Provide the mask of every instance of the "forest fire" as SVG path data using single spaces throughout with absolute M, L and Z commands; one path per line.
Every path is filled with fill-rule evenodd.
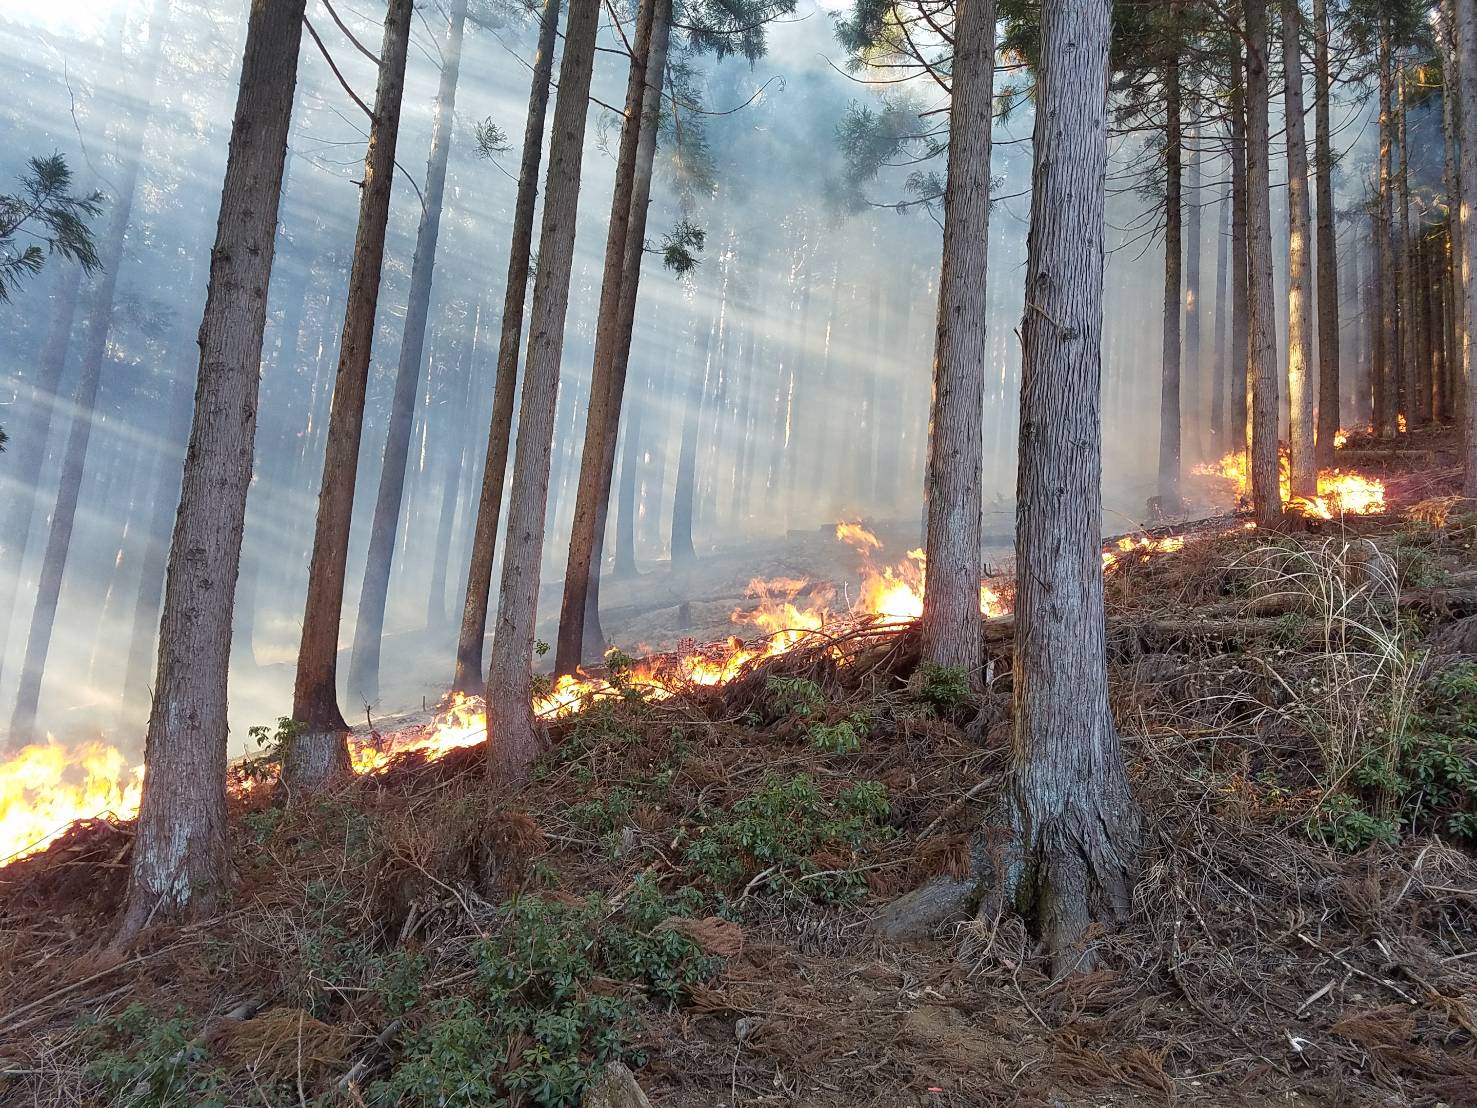
M 75 821 L 107 814 L 128 818 L 137 810 L 141 792 L 143 767 L 130 765 L 119 749 L 98 741 L 70 747 L 48 738 L 48 742 L 29 745 L 0 765 L 0 864 L 43 848 Z
M 1317 495 L 1313 497 L 1292 497 L 1289 456 L 1284 449 L 1279 457 L 1279 482 L 1282 500 L 1288 509 L 1316 519 L 1331 520 L 1340 515 L 1364 515 L 1377 514 L 1385 510 L 1385 486 L 1380 480 L 1338 468 L 1326 469 L 1319 473 Z M 1239 503 L 1249 503 L 1251 495 L 1247 455 L 1243 452 L 1230 452 L 1215 462 L 1198 465 L 1192 470 L 1196 475 L 1226 482 L 1233 497 Z

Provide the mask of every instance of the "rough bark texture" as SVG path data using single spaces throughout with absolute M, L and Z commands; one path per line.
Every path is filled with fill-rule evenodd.
M 281 779 L 288 792 L 317 788 L 348 772 L 347 726 L 338 707 L 336 685 L 338 645 L 350 527 L 363 423 L 365 398 L 391 193 L 412 9 L 411 0 L 390 0 L 386 14 L 372 125 L 364 164 L 357 231 L 330 415 L 291 714 L 301 729 L 288 748 Z
M 1166 125 L 1165 130 L 1165 237 L 1163 314 L 1161 360 L 1161 397 L 1158 476 L 1158 501 L 1160 513 L 1178 515 L 1181 505 L 1181 461 L 1182 439 L 1181 369 L 1183 265 L 1182 138 L 1180 68 L 1177 41 L 1170 46 L 1170 56 L 1164 67 Z M 1171 5 L 1176 23 L 1173 34 L 1177 36 L 1178 3 Z
M 587 107 L 599 10 L 599 0 L 571 0 L 554 117 L 539 246 L 539 261 L 534 288 L 496 625 L 486 693 L 489 730 L 489 772 L 507 783 L 524 779 L 538 748 L 531 708 L 531 664 L 548 493 L 550 458 L 574 246 Z
M 1318 329 L 1319 395 L 1316 435 L 1316 461 L 1319 468 L 1333 465 L 1335 435 L 1341 424 L 1340 400 L 1341 396 L 1339 270 L 1333 191 L 1333 164 L 1330 98 L 1329 20 L 1326 0 L 1314 0 L 1315 129 L 1316 261 Z
M 79 377 L 74 397 L 71 424 L 63 454 L 57 494 L 41 568 L 17 690 L 8 743 L 17 747 L 36 740 L 36 719 L 62 583 L 78 507 L 103 364 L 111 328 L 115 294 L 136 187 L 168 11 L 168 0 L 155 0 L 150 17 L 148 37 L 142 56 L 135 62 L 145 92 L 138 110 L 127 115 L 120 134 L 121 164 L 112 201 L 111 215 L 100 253 L 101 268 L 92 286 L 79 360 Z
M 1199 147 L 1200 133 L 1198 128 L 1190 132 L 1190 148 L 1185 173 L 1185 186 L 1190 201 L 1184 216 L 1184 267 L 1182 379 L 1185 383 L 1185 400 L 1182 410 L 1188 409 L 1189 450 L 1193 459 L 1204 458 L 1206 443 L 1206 381 L 1202 366 L 1202 329 L 1201 248 L 1203 205 L 1201 184 L 1202 174 L 1202 155 Z M 1187 424 L 1182 415 L 1182 428 Z M 1182 464 L 1184 446 L 1182 441 Z
M 981 540 L 984 381 L 987 333 L 986 304 L 995 13 L 994 0 L 962 0 L 956 14 L 948 174 L 944 197 L 944 228 L 935 353 L 927 483 L 927 574 L 921 626 L 923 659 L 963 670 L 974 681 L 982 664 L 979 601 L 982 571 Z
M 1251 442 L 1249 461 L 1254 516 L 1259 526 L 1275 526 L 1281 519 L 1278 448 L 1279 396 L 1269 185 L 1268 74 L 1266 0 L 1247 0 L 1245 7 L 1247 34 L 1247 154 L 1250 354 Z
M 1392 438 L 1397 432 L 1398 397 L 1397 372 L 1399 352 L 1397 327 L 1396 270 L 1392 237 L 1393 213 L 1393 62 L 1389 28 L 1387 22 L 1381 25 L 1378 50 L 1379 86 L 1379 201 L 1374 240 L 1379 269 L 1376 291 L 1380 307 L 1380 335 L 1373 372 L 1374 417 L 1376 433 L 1380 438 Z
M 1228 412 L 1228 434 L 1233 449 L 1250 451 L 1249 341 L 1250 337 L 1249 282 L 1248 206 L 1244 79 L 1244 65 L 1239 52 L 1235 62 L 1230 101 L 1230 141 L 1232 168 L 1232 278 L 1231 403 Z
M 1232 201 L 1229 186 L 1224 191 L 1220 205 L 1215 296 L 1214 365 L 1211 402 L 1209 415 L 1213 449 L 1217 451 L 1224 450 L 1226 441 L 1226 423 L 1227 395 L 1230 388 L 1230 355 L 1227 349 L 1227 318 L 1231 311 L 1228 292 L 1231 243 L 1231 213 Z
M 126 938 L 153 919 L 213 909 L 228 879 L 225 779 L 228 731 L 226 709 L 231 620 L 253 453 L 262 341 L 305 0 L 253 0 L 206 300 L 199 336 L 200 358 L 193 418 L 179 506 L 170 549 L 155 689 L 145 745 L 146 770 L 121 931 Z
M 544 0 L 537 52 L 535 56 L 516 195 L 491 418 L 482 481 L 476 513 L 452 689 L 467 695 L 482 693 L 482 660 L 492 577 L 516 391 L 542 147 L 561 0 Z
M 1043 9 L 1041 66 L 1038 73 L 1032 208 L 1024 312 L 1017 526 L 1018 585 L 1014 655 L 1014 756 L 1008 786 L 1021 850 L 1010 880 L 1016 902 L 1052 950 L 1059 975 L 1091 964 L 1080 944 L 1090 923 L 1118 919 L 1128 911 L 1140 820 L 1128 786 L 1122 754 L 1108 705 L 1100 541 L 1101 481 L 1100 391 L 1109 0 L 1062 0 Z
M 1465 408 L 1462 347 L 1465 330 L 1460 292 L 1463 251 L 1463 231 L 1461 211 L 1461 171 L 1459 167 L 1461 154 L 1459 107 L 1462 73 L 1469 66 L 1463 66 L 1458 55 L 1454 0 L 1442 0 L 1442 43 L 1444 51 L 1443 125 L 1444 181 L 1448 202 L 1448 253 L 1445 267 L 1446 371 L 1449 382 L 1449 404 L 1453 416 L 1460 419 Z
M 597 661 L 605 648 L 598 617 L 598 581 L 615 445 L 618 434 L 640 268 L 671 17 L 671 0 L 643 0 L 638 11 L 606 245 L 604 268 L 596 328 L 589 402 L 570 536 L 555 657 L 556 674 L 573 673 L 584 661 Z M 631 311 L 628 317 L 623 310 L 628 297 Z
M 1314 394 L 1312 346 L 1312 317 L 1311 216 L 1308 183 L 1308 167 L 1304 113 L 1300 0 L 1282 0 L 1282 22 L 1286 153 L 1288 169 L 1289 267 L 1287 298 L 1287 373 L 1290 419 L 1290 491 L 1293 496 L 1316 496 L 1317 476 L 1314 436 Z
M 378 699 L 380 648 L 390 576 L 404 493 L 406 469 L 425 348 L 426 329 L 443 204 L 467 4 L 467 0 L 454 0 L 442 55 L 442 69 L 434 108 L 430 147 L 423 189 L 424 203 L 418 228 L 396 377 L 358 609 L 347 689 L 352 700 L 370 704 Z
M 1462 326 L 1462 348 L 1459 380 L 1465 381 L 1464 444 L 1464 494 L 1469 497 L 1477 497 L 1477 344 L 1474 340 L 1474 330 L 1477 326 L 1477 228 L 1474 224 L 1474 215 L 1477 211 L 1477 0 L 1454 0 L 1454 22 L 1459 64 L 1458 76 L 1461 162 L 1459 170 L 1461 226 L 1458 295 Z
M 1399 355 L 1398 387 L 1400 399 L 1399 412 L 1405 415 L 1407 432 L 1419 423 L 1418 355 L 1416 337 L 1419 332 L 1414 290 L 1417 279 L 1412 258 L 1407 131 L 1407 92 L 1409 77 L 1402 62 L 1397 71 L 1396 140 L 1398 147 L 1398 171 L 1396 175 L 1394 248 L 1396 267 L 1396 286 L 1398 299 Z

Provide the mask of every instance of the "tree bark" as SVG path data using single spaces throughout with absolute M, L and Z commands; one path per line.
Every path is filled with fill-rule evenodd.
M 986 306 L 996 8 L 992 0 L 961 0 L 956 16 L 948 172 L 944 197 L 944 229 L 935 350 L 927 485 L 926 578 L 921 622 L 922 656 L 927 661 L 962 670 L 973 683 L 983 663 L 980 629 L 979 592 L 982 575 L 981 535 L 984 391 L 987 332 Z
M 1397 275 L 1392 237 L 1394 211 L 1393 190 L 1393 55 L 1388 18 L 1381 21 L 1378 49 L 1379 88 L 1379 201 L 1374 240 L 1379 266 L 1379 277 L 1375 289 L 1380 305 L 1380 339 L 1373 368 L 1375 433 L 1381 438 L 1392 438 L 1397 433 L 1398 395 L 1397 363 L 1399 355 L 1396 289 Z
M 1232 173 L 1232 275 L 1231 402 L 1228 414 L 1228 433 L 1233 448 L 1250 454 L 1250 412 L 1249 343 L 1250 339 L 1248 201 L 1244 58 L 1238 45 L 1233 66 L 1232 90 L 1229 100 Z
M 582 662 L 599 660 L 605 645 L 598 614 L 598 590 L 611 481 L 644 247 L 644 236 L 671 21 L 671 0 L 643 0 L 638 14 L 612 202 L 595 338 L 589 404 L 570 535 L 555 659 L 555 673 L 572 674 Z
M 36 739 L 36 719 L 55 619 L 79 500 L 102 369 L 110 332 L 117 281 L 142 158 L 143 139 L 148 124 L 168 11 L 168 0 L 155 0 L 150 17 L 147 43 L 137 65 L 145 92 L 138 107 L 124 116 L 121 146 L 123 154 L 111 216 L 100 256 L 101 268 L 91 290 L 82 345 L 79 354 L 79 374 L 70 429 L 62 458 L 61 473 L 31 619 L 8 743 L 12 747 L 23 746 Z
M 1165 143 L 1165 231 L 1164 290 L 1161 359 L 1161 394 L 1158 479 L 1158 510 L 1167 516 L 1181 514 L 1182 388 L 1181 375 L 1183 268 L 1182 138 L 1179 42 L 1179 0 L 1171 3 L 1171 42 L 1163 76 L 1166 114 Z
M 1317 214 L 1316 233 L 1319 393 L 1316 438 L 1316 463 L 1320 468 L 1333 465 L 1335 436 L 1341 425 L 1341 378 L 1339 262 L 1334 220 L 1332 131 L 1331 126 L 1330 27 L 1326 0 L 1314 0 L 1315 130 L 1314 170 Z
M 507 784 L 523 781 L 539 748 L 531 706 L 531 671 L 554 422 L 574 248 L 586 119 L 599 9 L 599 0 L 571 0 L 554 117 L 530 324 L 530 335 L 522 391 L 496 627 L 487 685 L 490 774 Z
M 418 228 L 398 364 L 361 591 L 348 678 L 349 697 L 367 704 L 378 701 L 380 650 L 393 555 L 398 532 L 406 477 L 406 467 L 425 350 L 425 339 L 443 205 L 467 4 L 467 0 L 453 0 L 444 48 L 425 177 L 423 208 Z
M 1454 0 L 1442 0 L 1441 42 L 1444 54 L 1443 121 L 1444 184 L 1448 203 L 1447 234 L 1447 254 L 1444 260 L 1445 288 L 1446 347 L 1445 366 L 1449 384 L 1447 406 L 1451 415 L 1460 418 L 1463 408 L 1462 347 L 1464 328 L 1460 299 L 1460 278 L 1462 259 L 1461 173 L 1459 168 L 1461 153 L 1459 106 L 1462 73 L 1464 68 L 1458 56 Z
M 1282 31 L 1286 152 L 1288 171 L 1289 269 L 1287 293 L 1287 373 L 1290 419 L 1289 439 L 1290 491 L 1292 496 L 1315 497 L 1317 490 L 1312 342 L 1312 273 L 1310 253 L 1312 223 L 1308 187 L 1308 167 L 1303 95 L 1300 0 L 1282 0 Z
M 305 0 L 253 0 L 199 344 L 201 353 L 189 447 L 169 559 L 155 689 L 145 748 L 146 771 L 119 939 L 127 939 L 151 921 L 188 913 L 208 913 L 218 904 L 228 878 L 225 779 L 228 732 L 226 706 L 232 610 L 253 454 L 261 353 L 282 178 Z
M 1268 72 L 1266 0 L 1246 0 L 1247 54 L 1248 245 L 1249 253 L 1248 295 L 1250 327 L 1251 448 L 1249 458 L 1254 517 L 1259 526 L 1275 527 L 1281 520 L 1278 441 L 1279 397 L 1269 184 Z
M 1182 381 L 1187 379 L 1186 398 L 1181 410 L 1190 412 L 1187 420 L 1182 416 L 1182 463 L 1184 428 L 1188 427 L 1192 457 L 1198 459 L 1205 455 L 1206 408 L 1204 403 L 1205 381 L 1202 365 L 1202 329 L 1201 248 L 1203 207 L 1202 200 L 1202 154 L 1199 148 L 1200 132 L 1196 127 L 1191 133 L 1191 145 L 1185 177 L 1190 202 L 1185 211 L 1184 295 Z
M 674 479 L 669 547 L 671 564 L 674 569 L 688 567 L 697 562 L 693 536 L 693 515 L 695 492 L 698 430 L 708 390 L 709 378 L 713 368 L 713 351 L 717 323 L 705 327 L 699 322 L 700 333 L 705 335 L 702 354 L 689 369 L 689 378 L 684 408 L 679 454 Z M 697 362 L 703 366 L 700 373 L 696 368 Z
M 336 684 L 338 646 L 350 528 L 363 425 L 365 399 L 391 194 L 412 9 L 411 0 L 388 0 L 374 108 L 361 185 L 358 224 L 330 413 L 293 699 L 293 718 L 300 727 L 283 758 L 282 785 L 290 794 L 320 788 L 349 772 L 346 723 L 338 706 Z
M 1227 318 L 1231 311 L 1228 288 L 1231 246 L 1231 218 L 1232 198 L 1227 186 L 1220 203 L 1220 223 L 1218 240 L 1215 301 L 1214 366 L 1211 403 L 1209 412 L 1213 450 L 1222 451 L 1227 440 L 1226 427 L 1227 395 L 1230 389 L 1230 354 L 1227 348 Z
M 1014 653 L 1014 745 L 1008 789 L 1020 854 L 1009 877 L 1015 902 L 1048 945 L 1058 976 L 1093 965 L 1082 939 L 1090 923 L 1121 920 L 1129 909 L 1140 822 L 1108 704 L 1100 540 L 1101 476 L 1100 374 L 1103 295 L 1107 64 L 1110 0 L 1061 0 L 1043 7 L 1037 93 L 1032 210 L 1022 336 L 1021 426 L 1017 518 L 1018 585 Z
M 1462 218 L 1458 291 L 1462 324 L 1462 343 L 1459 381 L 1464 381 L 1464 495 L 1477 498 L 1477 343 L 1474 339 L 1474 330 L 1477 326 L 1477 227 L 1472 226 L 1473 213 L 1477 211 L 1477 0 L 1454 0 L 1455 28 L 1459 68 L 1458 79 L 1461 159 L 1459 173 Z
M 465 695 L 479 694 L 483 691 L 482 664 L 492 577 L 518 376 L 518 367 L 529 272 L 539 169 L 561 0 L 544 0 L 538 46 L 533 69 L 515 204 L 491 419 L 482 481 L 476 514 L 452 689 Z

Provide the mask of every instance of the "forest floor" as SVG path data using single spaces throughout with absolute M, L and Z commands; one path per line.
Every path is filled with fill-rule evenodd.
M 429 762 L 412 755 L 331 795 L 285 809 L 272 803 L 269 760 L 240 768 L 230 831 L 237 881 L 229 908 L 213 920 L 154 929 L 126 953 L 107 949 L 126 879 L 130 826 L 79 825 L 45 852 L 0 870 L 0 1103 L 36 1105 L 574 1105 L 606 1062 L 624 1058 L 657 1108 L 1168 1104 L 1473 1105 L 1477 1096 L 1477 519 L 1456 500 L 1449 440 L 1431 435 L 1392 455 L 1360 454 L 1361 469 L 1384 472 L 1396 506 L 1384 516 L 1201 536 L 1177 551 L 1126 554 L 1107 574 L 1111 697 L 1147 830 L 1132 915 L 1095 938 L 1097 969 L 1053 983 L 1042 953 L 1013 914 L 927 920 L 898 911 L 899 897 L 931 882 L 946 888 L 1001 839 L 991 826 L 1009 749 L 1011 619 L 983 623 L 991 680 L 983 696 L 918 663 L 914 634 L 860 635 L 781 655 L 730 684 L 655 703 L 632 691 L 558 724 L 530 785 L 510 795 L 487 784 L 479 746 Z

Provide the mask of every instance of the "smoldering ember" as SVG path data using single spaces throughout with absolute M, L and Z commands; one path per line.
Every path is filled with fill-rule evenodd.
M 759 1108 L 1477 1105 L 1477 0 L 6 0 L 0 9 L 0 857 L 0 1105 L 148 1108 Z

